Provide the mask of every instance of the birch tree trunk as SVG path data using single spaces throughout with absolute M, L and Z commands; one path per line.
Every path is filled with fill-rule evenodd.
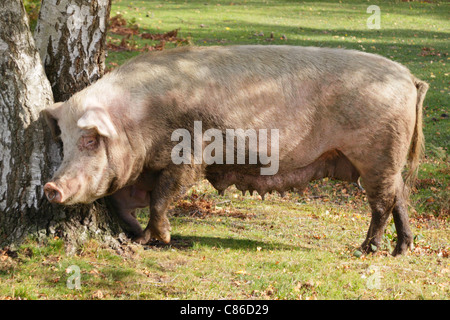
M 72 95 L 95 81 L 103 75 L 105 68 L 106 36 L 107 22 L 110 12 L 111 0 L 43 0 L 35 32 L 36 44 L 53 91 L 55 101 L 65 101 Z
M 106 30 L 106 22 L 110 8 L 110 1 L 53 0 L 43 1 L 35 36 L 40 55 L 29 30 L 27 17 L 21 0 L 11 0 L 2 3 L 0 13 L 0 193 L 0 246 L 16 244 L 30 233 L 48 236 L 56 235 L 65 239 L 68 253 L 73 253 L 76 248 L 88 238 L 93 237 L 98 238 L 110 246 L 118 248 L 119 244 L 116 238 L 121 230 L 115 218 L 109 215 L 104 202 L 68 208 L 49 204 L 43 195 L 43 186 L 57 168 L 62 158 L 62 147 L 51 139 L 49 131 L 39 115 L 41 110 L 53 102 L 52 90 L 57 101 L 64 100 L 102 76 L 104 68 L 104 50 Z M 41 57 L 45 64 L 45 72 L 41 62 Z
M 42 67 L 39 55 L 35 48 L 33 39 L 28 27 L 27 15 L 20 0 L 3 1 L 0 12 L 0 244 L 16 242 L 29 232 L 34 232 L 43 227 L 41 220 L 46 214 L 42 214 L 40 207 L 42 203 L 43 184 L 49 177 L 53 156 L 59 157 L 57 150 L 48 143 L 50 137 L 45 133 L 43 121 L 38 121 L 40 111 L 53 100 L 50 86 Z

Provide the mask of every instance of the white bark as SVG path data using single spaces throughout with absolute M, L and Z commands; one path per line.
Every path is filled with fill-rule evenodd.
M 104 73 L 105 63 L 104 47 L 110 7 L 110 0 L 43 0 L 39 18 L 35 33 L 36 43 L 53 89 L 57 101 L 65 100 L 77 91 L 81 90 L 84 86 L 97 80 Z
M 51 88 L 46 76 L 38 53 L 35 48 L 33 37 L 29 31 L 27 15 L 20 0 L 12 0 L 4 3 L 0 12 L 0 134 L 0 213 L 14 209 L 24 213 L 30 209 L 38 210 L 38 202 L 42 197 L 42 186 L 46 164 L 43 123 L 38 121 L 40 111 L 52 102 Z

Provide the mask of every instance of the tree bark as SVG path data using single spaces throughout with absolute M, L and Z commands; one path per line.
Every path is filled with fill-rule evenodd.
M 53 157 L 58 155 L 55 148 L 48 144 L 49 137 L 45 132 L 43 122 L 39 121 L 39 112 L 52 101 L 52 94 L 50 85 L 43 70 L 38 52 L 36 51 L 31 33 L 29 32 L 27 16 L 21 1 L 17 0 L 3 2 L 0 12 L 0 160 L 0 244 L 17 242 L 28 233 L 44 227 L 45 223 L 41 224 L 42 185 L 49 176 Z
M 119 244 L 116 238 L 121 231 L 116 219 L 108 214 L 105 203 L 101 201 L 91 205 L 68 207 L 49 204 L 43 195 L 43 186 L 57 168 L 62 159 L 62 149 L 60 144 L 52 141 L 49 131 L 39 115 L 40 111 L 53 101 L 51 88 L 57 101 L 67 100 L 71 95 L 102 76 L 104 69 L 104 51 L 106 31 L 106 22 L 110 8 L 110 1 L 52 0 L 43 2 L 35 36 L 41 55 L 39 54 L 28 26 L 28 20 L 21 0 L 11 0 L 3 4 L 0 13 L 0 158 L 0 246 L 18 244 L 26 236 L 30 234 L 58 236 L 65 239 L 68 253 L 73 253 L 88 238 L 95 237 L 110 246 L 118 248 Z M 41 57 L 45 64 L 45 72 L 41 62 Z
M 95 81 L 103 75 L 105 68 L 106 37 L 107 25 L 111 4 L 111 0 L 43 0 L 35 32 L 36 44 L 42 59 L 45 70 L 52 86 L 55 101 L 65 101 L 72 95 Z

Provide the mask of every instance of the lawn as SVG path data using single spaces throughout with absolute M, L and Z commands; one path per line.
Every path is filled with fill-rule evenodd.
M 429 2 L 377 1 L 380 11 L 380 29 L 369 29 L 366 22 L 372 13 L 367 13 L 368 1 L 323 2 L 319 1 L 143 1 L 114 0 L 110 17 L 119 16 L 126 24 L 108 35 L 109 49 L 106 67 L 113 68 L 143 51 L 163 46 L 160 40 L 151 40 L 149 35 L 162 34 L 178 29 L 177 40 L 165 42 L 165 50 L 178 45 L 196 45 L 200 46 L 244 44 L 323 46 L 349 48 L 380 54 L 405 65 L 419 78 L 429 83 L 430 87 L 424 105 L 424 131 L 426 139 L 426 153 L 411 200 L 410 220 L 415 237 L 414 250 L 407 255 L 394 258 L 389 253 L 395 245 L 396 237 L 393 221 L 387 227 L 382 248 L 374 254 L 362 255 L 357 249 L 364 239 L 370 220 L 370 212 L 364 192 L 352 184 L 327 180 L 311 182 L 304 194 L 289 193 L 282 197 L 276 193 L 268 195 L 263 202 L 257 193 L 243 195 L 232 186 L 221 197 L 205 180 L 192 187 L 185 197 L 171 205 L 172 243 L 166 246 L 156 242 L 146 246 L 125 243 L 118 251 L 108 248 L 94 240 L 87 241 L 74 256 L 66 256 L 62 239 L 39 240 L 31 237 L 13 252 L 0 251 L 0 298 L 7 299 L 382 299 L 450 299 L 450 277 L 449 164 L 449 79 L 450 2 Z M 80 289 L 71 289 L 66 284 L 73 279 L 70 266 L 78 266 L 81 274 Z M 138 216 L 143 225 L 147 222 L 148 213 L 144 210 Z

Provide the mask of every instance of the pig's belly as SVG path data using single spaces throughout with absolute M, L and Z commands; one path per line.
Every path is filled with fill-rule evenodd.
M 291 161 L 280 161 L 278 173 L 271 175 L 261 175 L 259 166 L 253 165 L 212 165 L 206 168 L 206 177 L 215 188 L 221 192 L 229 186 L 234 185 L 243 192 L 248 190 L 252 193 L 255 189 L 262 197 L 266 192 L 277 191 L 282 193 L 288 190 L 296 189 L 298 191 L 303 190 L 311 180 L 321 179 L 325 177 L 330 177 L 342 180 L 356 182 L 359 176 L 359 173 L 349 160 L 339 150 L 331 150 L 324 153 L 314 161 L 307 165 L 299 167 L 293 166 Z

